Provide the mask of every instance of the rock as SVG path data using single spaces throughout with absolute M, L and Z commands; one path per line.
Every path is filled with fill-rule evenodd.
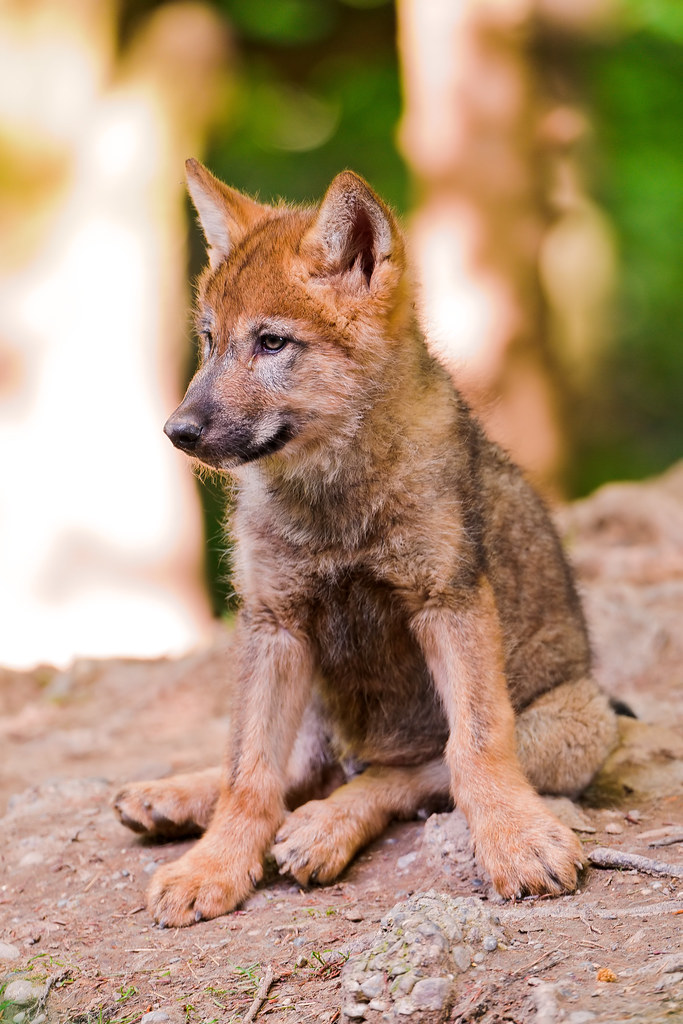
M 675 973 L 666 974 L 658 981 L 654 987 L 654 991 L 658 993 L 663 992 L 670 988 L 675 991 L 679 991 L 683 982 L 683 972 Z
M 360 992 L 370 1001 L 380 996 L 383 990 L 383 979 L 377 974 L 371 974 L 367 980 L 360 985 Z
M 139 1024 L 164 1024 L 170 1020 L 169 1014 L 162 1010 L 154 1010 L 143 1015 Z
M 435 1024 L 446 1020 L 456 995 L 459 977 L 471 967 L 474 957 L 483 948 L 492 950 L 507 940 L 499 918 L 493 910 L 473 897 L 452 897 L 432 891 L 413 896 L 396 905 L 382 920 L 380 929 L 369 947 L 351 957 L 342 970 L 342 1020 L 370 1019 L 385 1022 L 413 1021 L 417 1024 Z
M 576 502 L 558 512 L 557 517 L 579 575 L 595 656 L 596 676 L 608 692 L 630 705 L 643 721 L 665 726 L 680 718 L 680 688 L 683 659 L 683 632 L 680 628 L 683 598 L 683 461 L 659 478 L 635 484 L 609 484 L 584 501 Z
M 35 866 L 43 863 L 44 860 L 43 855 L 36 851 L 30 851 L 23 856 L 19 862 L 19 867 Z
M 342 912 L 342 916 L 347 920 L 353 922 L 359 922 L 363 920 L 363 915 L 361 911 L 357 909 L 347 909 Z
M 612 822 L 605 826 L 604 831 L 608 834 L 615 835 L 622 834 L 624 830 L 622 826 L 616 822 Z
M 416 860 L 418 855 L 416 851 L 413 851 L 398 858 L 396 864 L 398 870 L 402 870 L 406 869 Z
M 537 986 L 534 990 L 533 996 L 536 1010 L 536 1014 L 534 1020 L 534 1024 L 556 1024 L 559 1017 L 559 1012 L 557 996 L 557 985 L 540 980 Z
M 6 961 L 18 959 L 20 956 L 20 952 L 18 948 L 11 944 L 0 941 L 0 961 Z
M 451 988 L 452 978 L 442 977 L 423 979 L 417 982 L 412 990 L 411 999 L 414 1008 L 418 1010 L 443 1010 L 449 999 Z
M 585 833 L 595 833 L 596 830 L 583 810 L 575 803 L 566 796 L 544 796 L 542 800 L 558 819 L 574 831 Z
M 618 721 L 620 742 L 587 790 L 586 799 L 593 804 L 604 805 L 620 801 L 635 793 L 642 797 L 665 797 L 683 793 L 683 739 L 678 732 L 663 726 L 653 725 L 633 719 L 620 717 Z
M 683 462 L 679 462 L 666 473 L 651 480 L 637 483 L 612 483 L 602 487 L 587 499 L 575 502 L 557 513 L 561 529 L 570 536 L 573 561 L 583 579 L 613 580 L 643 584 L 654 584 L 683 576 L 683 553 L 680 542 L 683 531 Z
M 41 996 L 43 991 L 43 987 L 35 985 L 28 981 L 23 979 L 19 979 L 9 983 L 3 993 L 3 999 L 9 1003 L 19 1006 L 29 1006 L 38 1000 Z
M 466 820 L 462 812 L 456 810 L 450 813 L 434 814 L 429 817 L 424 826 L 422 842 L 423 853 L 429 865 L 447 874 L 456 873 L 472 868 L 474 860 L 470 839 L 470 835 Z

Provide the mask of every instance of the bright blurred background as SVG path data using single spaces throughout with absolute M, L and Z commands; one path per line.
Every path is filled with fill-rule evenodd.
M 683 6 L 675 0 L 304 0 L 118 0 L 2 0 L 0 18 L 0 665 L 68 664 L 74 657 L 179 653 L 207 638 L 228 594 L 218 484 L 198 484 L 160 431 L 193 369 L 189 282 L 203 262 L 203 245 L 183 195 L 183 160 L 194 154 L 230 184 L 268 199 L 315 200 L 343 166 L 358 170 L 406 218 L 431 342 L 493 433 L 508 446 L 550 498 L 581 496 L 606 480 L 651 475 L 680 457 L 683 392 L 683 132 L 681 126 Z

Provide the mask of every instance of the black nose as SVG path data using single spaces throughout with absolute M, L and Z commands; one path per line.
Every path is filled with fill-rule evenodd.
M 192 451 L 203 431 L 203 425 L 190 418 L 175 419 L 172 415 L 163 427 L 164 431 L 175 447 L 185 451 Z

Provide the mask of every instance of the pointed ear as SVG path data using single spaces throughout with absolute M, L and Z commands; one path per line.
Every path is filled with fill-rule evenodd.
M 188 159 L 185 166 L 188 191 L 195 207 L 207 242 L 210 266 L 213 271 L 226 258 L 234 244 L 240 240 L 256 222 L 266 217 L 271 207 L 258 203 L 220 181 L 195 159 Z
M 301 252 L 314 264 L 316 274 L 320 276 L 347 275 L 346 283 L 355 290 L 369 288 L 374 273 L 381 263 L 393 257 L 400 257 L 403 247 L 401 235 L 391 212 L 361 177 L 350 171 L 343 171 L 334 178 L 323 199 L 313 224 L 302 240 Z

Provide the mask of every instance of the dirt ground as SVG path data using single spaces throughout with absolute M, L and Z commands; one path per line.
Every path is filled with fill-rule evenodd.
M 458 817 L 397 824 L 358 857 L 335 886 L 305 889 L 272 872 L 239 912 L 183 930 L 158 930 L 145 909 L 145 888 L 156 866 L 179 856 L 189 843 L 147 844 L 119 825 L 110 808 L 111 797 L 122 782 L 201 767 L 220 760 L 230 702 L 230 635 L 221 633 L 212 648 L 178 661 L 78 663 L 64 673 L 45 667 L 30 673 L 0 672 L 0 815 L 0 1021 L 144 1024 L 250 1021 L 334 1023 L 352 1019 L 394 1020 L 393 1010 L 350 1010 L 342 986 L 346 965 L 375 942 L 381 919 L 401 900 L 426 890 L 473 898 L 496 909 L 507 938 L 466 965 L 442 1009 L 401 1015 L 395 1019 L 567 1024 L 683 1021 L 683 482 L 681 467 L 650 485 L 609 488 L 561 513 L 560 522 L 581 578 L 596 651 L 598 676 L 608 690 L 631 704 L 639 720 L 623 719 L 623 743 L 579 808 L 567 807 L 587 853 L 600 846 L 665 862 L 662 873 L 588 867 L 577 893 L 556 900 L 532 899 L 508 905 L 496 901 L 468 851 Z

